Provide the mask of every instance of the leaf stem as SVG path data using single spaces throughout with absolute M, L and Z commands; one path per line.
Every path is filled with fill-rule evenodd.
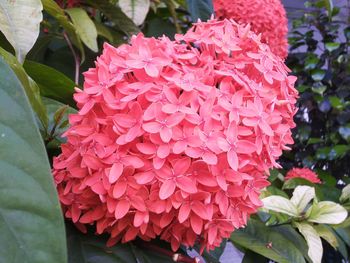
M 181 28 L 178 22 L 177 14 L 176 13 L 176 9 L 174 4 L 172 0 L 165 0 L 165 2 L 174 21 L 175 29 L 176 27 L 176 32 L 180 34 L 182 33 Z
M 64 32 L 63 35 L 69 47 L 72 52 L 74 58 L 75 64 L 75 82 L 78 86 L 79 82 L 80 66 L 80 60 L 79 56 L 76 52 L 73 46 L 71 41 L 68 36 L 66 32 Z

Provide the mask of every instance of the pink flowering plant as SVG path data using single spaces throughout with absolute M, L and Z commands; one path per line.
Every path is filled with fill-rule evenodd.
M 55 263 L 105 262 L 166 263 L 174 262 L 195 263 L 241 261 L 226 254 L 234 245 L 244 253 L 244 261 L 259 257 L 259 262 L 320 262 L 322 248 L 321 237 L 330 242 L 336 252 L 346 259 L 347 209 L 349 205 L 349 187 L 329 191 L 329 179 L 316 167 L 292 168 L 285 161 L 293 141 L 292 129 L 296 128 L 293 118 L 298 110 L 295 105 L 299 95 L 295 85 L 296 78 L 286 66 L 285 13 L 279 1 L 271 1 L 270 12 L 263 1 L 220 3 L 207 0 L 168 1 L 88 0 L 28 0 L 24 1 L 4 1 L 0 9 L 0 96 L 0 262 Z M 244 15 L 245 20 L 233 15 L 235 9 Z M 310 243 L 310 234 L 316 242 Z

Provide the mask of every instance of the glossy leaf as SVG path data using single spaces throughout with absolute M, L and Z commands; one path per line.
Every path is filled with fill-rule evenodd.
M 84 9 L 80 8 L 69 8 L 71 9 L 66 9 L 66 11 L 70 17 L 76 29 L 76 31 L 79 36 L 85 45 L 93 51 L 98 53 L 97 35 L 97 31 L 94 23 L 90 18 Z
M 13 55 L 4 50 L 0 46 L 0 57 L 2 57 L 12 69 L 15 73 L 20 81 L 25 90 L 26 94 L 33 109 L 37 115 L 44 129 L 47 127 L 48 120 L 46 111 L 45 107 L 42 102 L 40 95 L 40 91 L 38 85 L 28 76 L 23 67 L 17 60 Z
M 206 21 L 211 17 L 214 12 L 213 7 L 212 0 L 186 0 L 187 6 L 190 13 L 193 21 L 195 22 L 199 19 L 203 20 L 201 21 Z
M 313 187 L 305 186 L 297 186 L 294 191 L 292 197 L 290 201 L 295 205 L 299 213 L 303 212 L 306 207 L 309 203 L 315 196 L 315 190 Z
M 66 254 L 65 233 L 61 211 L 54 186 L 49 164 L 39 130 L 36 126 L 34 116 L 25 94 L 22 84 L 7 64 L 0 57 L 0 77 L 2 81 L 0 88 L 0 176 L 1 183 L 0 196 L 0 253 L 2 262 L 20 263 L 25 262 L 29 263 L 66 262 Z
M 141 25 L 144 21 L 150 8 L 150 0 L 118 0 L 118 4 L 121 9 L 135 24 L 136 25 Z
M 277 212 L 283 213 L 294 217 L 297 217 L 299 213 L 297 207 L 288 199 L 284 197 L 275 195 L 274 196 L 270 196 L 262 199 L 263 205 L 264 208 L 270 210 Z
M 102 0 L 86 0 L 87 3 L 93 7 L 98 8 L 107 18 L 113 22 L 116 28 L 121 31 L 130 36 L 139 32 L 140 31 L 139 29 L 130 18 L 127 17 L 118 6 L 114 5 L 108 1 Z
M 323 224 L 339 224 L 341 223 L 346 219 L 348 214 L 345 208 L 338 204 L 330 201 L 321 201 L 323 202 L 314 203 L 314 205 L 308 209 L 307 214 L 307 220 L 310 222 L 318 223 Z
M 42 11 L 43 7 L 40 0 L 20 0 L 12 1 L 6 0 L 8 1 L 0 1 L 0 30 L 15 49 L 17 59 L 21 63 L 23 63 L 28 52 L 34 45 L 39 35 L 40 23 L 43 18 Z
M 282 190 L 283 189 L 293 189 L 300 185 L 314 186 L 314 184 L 307 180 L 303 178 L 292 178 L 288 180 L 283 184 Z
M 343 188 L 342 191 L 340 198 L 340 201 L 343 202 L 349 199 L 350 199 L 350 184 L 349 184 Z
M 296 262 L 301 263 L 305 262 L 304 258 L 301 252 L 296 248 L 292 242 L 291 242 L 281 234 L 274 230 L 270 227 L 266 227 L 262 222 L 257 221 L 251 218 L 247 225 L 245 228 L 236 230 L 232 233 L 230 238 L 233 243 L 238 245 L 246 249 L 253 251 L 266 257 L 272 260 L 283 263 Z
M 332 247 L 336 249 L 339 246 L 336 235 L 335 234 L 331 228 L 329 226 L 321 224 L 322 225 L 315 225 L 314 228 L 320 237 L 327 241 Z
M 78 35 L 74 26 L 70 20 L 68 18 L 64 12 L 64 10 L 53 0 L 42 0 L 43 6 L 44 6 L 44 10 L 58 21 L 61 26 L 63 27 L 69 38 L 76 47 L 80 50 L 81 56 L 81 61 L 85 61 L 85 53 L 83 45 L 81 40 Z
M 75 227 L 67 223 L 68 262 L 71 263 L 138 263 L 169 263 L 174 262 L 171 257 L 163 255 L 141 247 L 136 246 L 131 242 L 124 244 L 117 244 L 111 247 L 106 247 L 106 238 L 102 236 L 98 236 L 88 233 L 89 234 L 84 234 L 78 231 Z
M 36 62 L 30 61 L 25 61 L 24 67 L 29 76 L 39 85 L 41 95 L 49 98 L 57 100 L 65 104 L 68 104 L 75 107 L 75 103 L 73 99 L 74 88 L 76 85 L 72 80 L 62 73 L 52 68 L 42 64 Z
M 323 252 L 323 248 L 321 239 L 314 228 L 310 225 L 306 223 L 295 223 L 295 224 L 300 232 L 304 237 L 308 245 L 308 255 L 312 261 L 314 263 L 321 263 Z

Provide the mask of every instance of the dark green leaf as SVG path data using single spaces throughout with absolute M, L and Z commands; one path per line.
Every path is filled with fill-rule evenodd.
M 293 189 L 300 185 L 314 186 L 314 184 L 307 180 L 303 178 L 292 178 L 286 181 L 285 182 L 282 189 Z
M 247 251 L 244 255 L 242 262 L 243 263 L 264 263 L 268 262 L 268 259 L 261 255 L 252 251 Z
M 211 16 L 214 13 L 213 8 L 212 0 L 186 0 L 188 9 L 194 22 L 197 22 L 198 19 L 201 19 L 203 21 L 207 21 Z
M 272 260 L 283 263 L 297 262 L 300 263 L 305 262 L 303 255 L 289 239 L 284 237 L 283 235 L 274 230 L 270 227 L 266 227 L 262 222 L 256 220 L 250 219 L 247 226 L 243 229 L 239 229 L 234 231 L 231 236 L 231 241 L 249 250 L 253 251 L 266 257 Z
M 1 183 L 0 190 L 0 262 L 23 263 L 40 263 L 57 262 L 62 263 L 66 262 L 66 255 L 65 232 L 61 213 L 45 149 L 38 129 L 35 124 L 35 120 L 21 83 L 7 64 L 0 57 L 0 78 L 2 82 L 0 89 L 0 176 Z
M 69 263 L 169 263 L 174 262 L 171 257 L 166 256 L 152 250 L 137 246 L 130 242 L 126 244 L 118 244 L 111 247 L 106 247 L 106 237 L 98 236 L 88 233 L 89 234 L 84 234 L 75 229 L 71 224 L 67 224 L 68 259 Z
M 44 106 L 41 100 L 39 88 L 35 81 L 28 76 L 23 67 L 12 54 L 9 53 L 0 47 L 0 55 L 10 66 L 17 76 L 25 90 L 26 94 L 33 109 L 37 115 L 44 129 L 47 127 L 48 120 L 46 111 Z M 3 81 L 5 80 L 0 80 Z
M 114 5 L 108 1 L 104 0 L 86 0 L 87 3 L 93 7 L 94 7 L 100 10 L 107 18 L 113 22 L 116 28 L 121 31 L 130 36 L 139 32 L 140 31 L 139 29 L 130 18 L 127 17 L 118 6 Z
M 30 61 L 25 61 L 24 67 L 28 74 L 39 86 L 41 95 L 50 98 L 60 101 L 64 104 L 68 104 L 75 107 L 75 103 L 73 99 L 74 88 L 76 85 L 72 80 L 60 72 L 52 68 L 42 64 Z
M 63 9 L 53 0 L 42 0 L 42 3 L 45 11 L 57 20 L 67 33 L 70 40 L 80 51 L 81 55 L 81 61 L 83 62 L 85 59 L 85 53 L 83 45 L 81 40 L 78 35 L 74 26 L 69 20 L 67 16 L 65 14 Z
M 321 69 L 313 69 L 311 72 L 311 76 L 313 80 L 318 81 L 324 80 L 323 79 L 325 75 L 325 71 Z

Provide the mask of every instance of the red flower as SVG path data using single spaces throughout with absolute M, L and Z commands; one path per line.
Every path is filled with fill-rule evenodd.
M 260 207 L 259 191 L 268 184 L 267 175 L 270 167 L 278 167 L 276 160 L 292 141 L 291 130 L 295 125 L 293 121 L 297 91 L 293 88 L 294 78 L 287 76 L 286 68 L 281 59 L 270 52 L 253 32 L 231 20 L 211 20 L 205 23 L 197 23 L 186 35 L 177 35 L 174 42 L 165 37 L 158 39 L 146 38 L 141 34 L 133 37 L 130 44 L 115 48 L 106 44 L 102 55 L 97 59 L 96 66 L 85 73 L 84 90 L 76 89 L 75 98 L 80 113 L 69 116 L 70 127 L 66 133 L 67 143 L 62 145 L 62 154 L 54 159 L 53 173 L 65 215 L 83 230 L 85 224 L 95 224 L 97 233 L 110 233 L 109 246 L 119 241 L 126 242 L 138 237 L 149 241 L 157 236 L 171 243 L 175 251 L 180 245 L 191 246 L 199 239 L 203 248 L 211 249 L 220 245 L 223 238 L 228 238 L 233 230 L 245 225 L 250 215 Z
M 293 168 L 292 170 L 288 171 L 288 172 L 285 177 L 285 179 L 286 181 L 291 179 L 294 178 L 302 178 L 307 180 L 313 183 L 317 183 L 318 184 L 322 183 L 317 174 L 308 168 Z
M 262 42 L 268 44 L 274 53 L 282 58 L 286 58 L 288 54 L 288 45 L 287 41 L 288 23 L 285 10 L 280 0 L 233 0 L 235 1 L 227 0 L 213 0 L 216 16 L 220 19 L 227 18 L 231 18 L 240 23 L 245 24 L 250 24 L 253 31 L 258 34 L 262 33 Z

